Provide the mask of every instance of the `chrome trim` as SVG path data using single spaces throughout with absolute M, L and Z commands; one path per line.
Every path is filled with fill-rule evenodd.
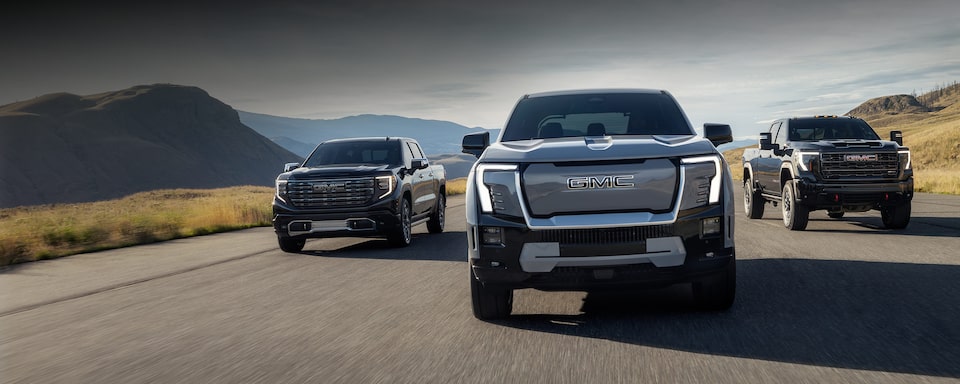
M 349 219 L 337 220 L 325 220 L 321 221 L 307 220 L 296 220 L 289 222 L 287 227 L 289 236 L 294 236 L 313 233 L 340 231 L 358 231 L 356 232 L 373 231 L 377 229 L 377 223 L 373 219 L 367 218 L 347 218 Z M 290 225 L 295 223 L 310 223 L 311 229 L 308 231 L 296 231 L 290 230 Z M 357 221 L 369 221 L 372 225 L 370 228 L 354 229 L 349 226 L 349 222 L 355 222 Z
M 658 268 L 679 266 L 685 262 L 686 254 L 682 239 L 678 236 L 673 237 L 651 238 L 646 240 L 647 253 L 604 256 L 574 257 L 561 257 L 559 243 L 524 243 L 519 259 L 523 271 L 532 273 L 552 271 L 556 267 L 579 267 L 608 266 L 651 263 Z

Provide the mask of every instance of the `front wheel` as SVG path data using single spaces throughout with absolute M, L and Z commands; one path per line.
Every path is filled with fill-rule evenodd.
M 698 307 L 705 310 L 716 310 L 720 311 L 728 309 L 732 306 L 735 298 L 736 284 L 736 260 L 732 259 L 722 272 L 693 283 L 693 289 L 694 299 Z
M 809 211 L 807 207 L 800 204 L 796 196 L 796 191 L 793 183 L 788 180 L 783 187 L 781 197 L 781 203 L 783 222 L 787 229 L 801 231 L 805 229 L 808 223 Z
M 473 271 L 473 266 L 467 266 L 470 270 L 470 284 L 473 314 L 477 319 L 486 320 L 502 319 L 508 316 L 512 312 L 513 292 L 511 289 L 488 287 L 478 280 Z
M 431 233 L 439 233 L 443 232 L 445 223 L 445 205 L 446 203 L 444 194 L 440 194 L 437 199 L 434 209 L 427 224 L 428 231 Z
M 287 237 L 278 237 L 279 248 L 285 252 L 292 253 L 298 253 L 302 251 L 305 245 L 306 239 L 299 239 Z
M 743 191 L 746 216 L 751 219 L 760 219 L 763 215 L 765 206 L 765 202 L 759 190 L 754 187 L 752 177 L 749 177 L 744 180 Z
M 881 209 L 881 215 L 882 221 L 885 227 L 891 229 L 903 229 L 908 225 L 911 213 L 911 202 L 907 202 L 896 206 L 885 207 Z
M 411 220 L 411 208 L 409 199 L 404 198 L 401 202 L 399 222 L 396 229 L 394 231 L 389 237 L 390 244 L 395 247 L 405 247 L 409 245 L 412 239 Z

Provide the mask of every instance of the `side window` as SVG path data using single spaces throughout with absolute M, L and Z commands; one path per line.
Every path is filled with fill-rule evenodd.
M 771 132 L 775 132 L 773 140 L 774 143 L 779 144 L 781 148 L 785 147 L 787 140 L 787 128 L 783 122 L 776 122 L 771 128 Z
M 425 158 L 425 157 L 422 152 L 418 145 L 418 144 L 412 142 L 408 142 L 413 158 Z

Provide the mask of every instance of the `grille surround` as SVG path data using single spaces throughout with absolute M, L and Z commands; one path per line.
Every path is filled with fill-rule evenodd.
M 375 181 L 373 177 L 364 178 L 317 179 L 295 180 L 287 180 L 287 195 L 292 205 L 301 208 L 329 208 L 356 207 L 368 204 L 372 199 L 375 193 Z
M 895 152 L 883 152 L 879 153 L 873 152 L 840 152 L 836 153 L 822 153 L 820 156 L 820 172 L 823 178 L 827 180 L 856 179 L 897 179 L 899 171 L 899 155 Z M 846 161 L 847 155 L 877 155 L 877 161 Z

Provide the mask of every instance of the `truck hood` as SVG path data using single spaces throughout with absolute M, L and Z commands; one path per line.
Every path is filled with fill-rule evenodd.
M 676 157 L 692 156 L 718 152 L 711 142 L 701 137 L 693 135 L 667 136 L 630 135 L 629 136 L 579 137 L 521 140 L 523 141 L 496 142 L 486 149 L 480 159 L 480 162 L 536 163 L 541 162 L 571 162 Z
M 379 175 L 391 169 L 391 165 L 352 165 L 350 166 L 303 167 L 298 168 L 286 173 L 280 175 L 279 179 L 310 179 L 325 178 L 348 177 L 358 177 Z
M 818 141 L 808 141 L 810 142 L 801 141 L 791 142 L 790 147 L 797 150 L 808 151 L 824 151 L 828 152 L 838 150 L 838 151 L 857 150 L 871 150 L 894 151 L 900 148 L 895 142 L 878 140 L 822 140 Z

